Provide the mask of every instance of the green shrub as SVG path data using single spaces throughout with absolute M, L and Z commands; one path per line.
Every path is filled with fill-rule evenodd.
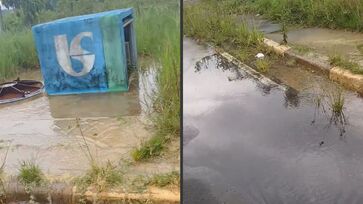
M 23 161 L 19 170 L 18 180 L 25 186 L 27 187 L 31 187 L 40 186 L 44 181 L 44 175 L 39 166 L 32 162 L 27 162 Z

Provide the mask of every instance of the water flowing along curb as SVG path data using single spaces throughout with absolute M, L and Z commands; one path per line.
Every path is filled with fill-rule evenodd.
M 354 74 L 350 71 L 340 67 L 332 66 L 326 61 L 318 59 L 314 59 L 296 54 L 296 53 L 292 52 L 292 48 L 288 46 L 282 45 L 270 39 L 264 38 L 264 44 L 269 47 L 272 48 L 275 53 L 295 59 L 298 63 L 312 67 L 319 71 L 328 75 L 330 80 L 334 81 L 351 90 L 356 91 L 360 94 L 363 94 L 363 75 Z

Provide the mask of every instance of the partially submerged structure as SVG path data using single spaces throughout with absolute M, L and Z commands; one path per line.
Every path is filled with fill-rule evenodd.
M 48 95 L 57 95 L 87 93 L 107 92 L 114 91 L 128 91 L 129 86 L 128 81 L 128 67 L 136 67 L 137 59 L 136 42 L 133 22 L 134 18 L 133 9 L 129 8 L 127 9 L 116 10 L 93 14 L 66 18 L 34 26 L 32 29 L 35 40 L 42 73 L 45 83 L 45 89 Z

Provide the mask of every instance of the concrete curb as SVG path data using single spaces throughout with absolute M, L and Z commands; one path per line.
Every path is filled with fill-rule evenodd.
M 264 44 L 269 47 L 273 49 L 275 53 L 284 56 L 294 59 L 299 63 L 313 68 L 329 76 L 329 79 L 336 82 L 349 89 L 358 92 L 359 94 L 363 94 L 363 76 L 361 75 L 354 74 L 350 71 L 339 67 L 335 67 L 331 66 L 329 62 L 322 60 L 317 59 L 299 55 L 293 52 L 291 47 L 282 45 L 270 39 L 264 38 Z
M 357 91 L 359 94 L 363 94 L 363 75 L 359 75 L 351 73 L 349 70 L 343 69 L 339 67 L 332 67 L 334 68 L 330 69 L 329 78 L 332 80 L 337 82 L 345 87 L 349 88 L 349 89 Z
M 284 91 L 288 90 L 286 89 L 288 88 L 275 82 L 269 78 L 260 73 L 254 69 L 243 63 L 228 53 L 223 51 L 220 51 L 216 50 L 216 52 L 229 62 L 235 65 L 241 69 L 242 69 L 250 76 L 261 83 L 266 86 L 273 87 L 277 87 Z
M 151 201 L 157 203 L 180 203 L 180 192 L 176 191 L 162 189 L 154 187 L 149 187 L 146 193 L 128 193 L 110 192 L 106 192 L 96 193 L 91 191 L 87 191 L 83 194 L 78 192 L 76 187 L 65 183 L 53 183 L 46 186 L 34 188 L 32 192 L 35 197 L 37 202 L 44 203 L 67 203 L 72 204 L 78 203 L 80 198 L 85 198 L 88 202 L 99 201 L 129 201 L 138 202 Z M 8 184 L 7 183 L 6 203 L 17 203 L 20 201 L 29 201 L 29 195 L 23 186 L 17 182 L 13 182 Z
M 285 56 L 284 55 L 285 53 L 291 49 L 292 48 L 286 45 L 282 45 L 272 40 L 265 38 L 264 37 L 263 42 L 264 44 L 269 47 L 273 49 L 277 54 Z
M 76 201 L 83 196 L 84 197 L 89 201 L 152 201 L 158 203 L 180 203 L 180 193 L 153 187 L 150 187 L 147 193 L 128 193 L 106 192 L 97 193 L 89 191 L 88 191 L 83 194 L 76 193 L 73 199 Z

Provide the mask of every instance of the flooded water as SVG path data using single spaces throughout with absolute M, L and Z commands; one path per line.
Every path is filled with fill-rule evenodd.
M 289 203 L 300 204 L 363 203 L 363 99 L 350 92 L 345 92 L 345 116 L 348 121 L 348 125 L 332 122 L 328 111 L 320 111 L 314 101 L 317 95 L 326 92 L 327 87 L 336 87 L 323 76 L 313 75 L 307 71 L 296 77 L 277 73 L 283 72 L 283 68 L 275 70 L 276 76 L 280 76 L 285 88 L 279 86 L 269 87 L 251 78 L 242 70 L 226 62 L 207 48 L 199 45 L 189 39 L 184 39 L 184 103 L 184 186 L 184 203 L 257 203 Z M 317 92 L 319 84 L 322 88 L 321 93 Z
M 29 100 L 0 106 L 0 162 L 5 156 L 5 152 L 10 148 L 7 156 L 5 172 L 11 175 L 17 174 L 20 162 L 25 161 L 32 161 L 38 164 L 50 176 L 55 176 L 59 178 L 77 175 L 89 168 L 89 162 L 90 156 L 87 150 L 87 145 L 91 150 L 92 157 L 102 163 L 108 160 L 117 162 L 130 157 L 130 151 L 151 135 L 152 131 L 144 123 L 144 118 L 147 108 L 146 104 L 150 103 L 148 96 L 152 93 L 155 87 L 155 71 L 151 70 L 140 74 L 134 73 L 130 80 L 130 91 L 122 93 L 84 94 L 80 95 L 54 96 L 42 95 Z M 21 78 L 42 80 L 39 71 L 24 74 Z

